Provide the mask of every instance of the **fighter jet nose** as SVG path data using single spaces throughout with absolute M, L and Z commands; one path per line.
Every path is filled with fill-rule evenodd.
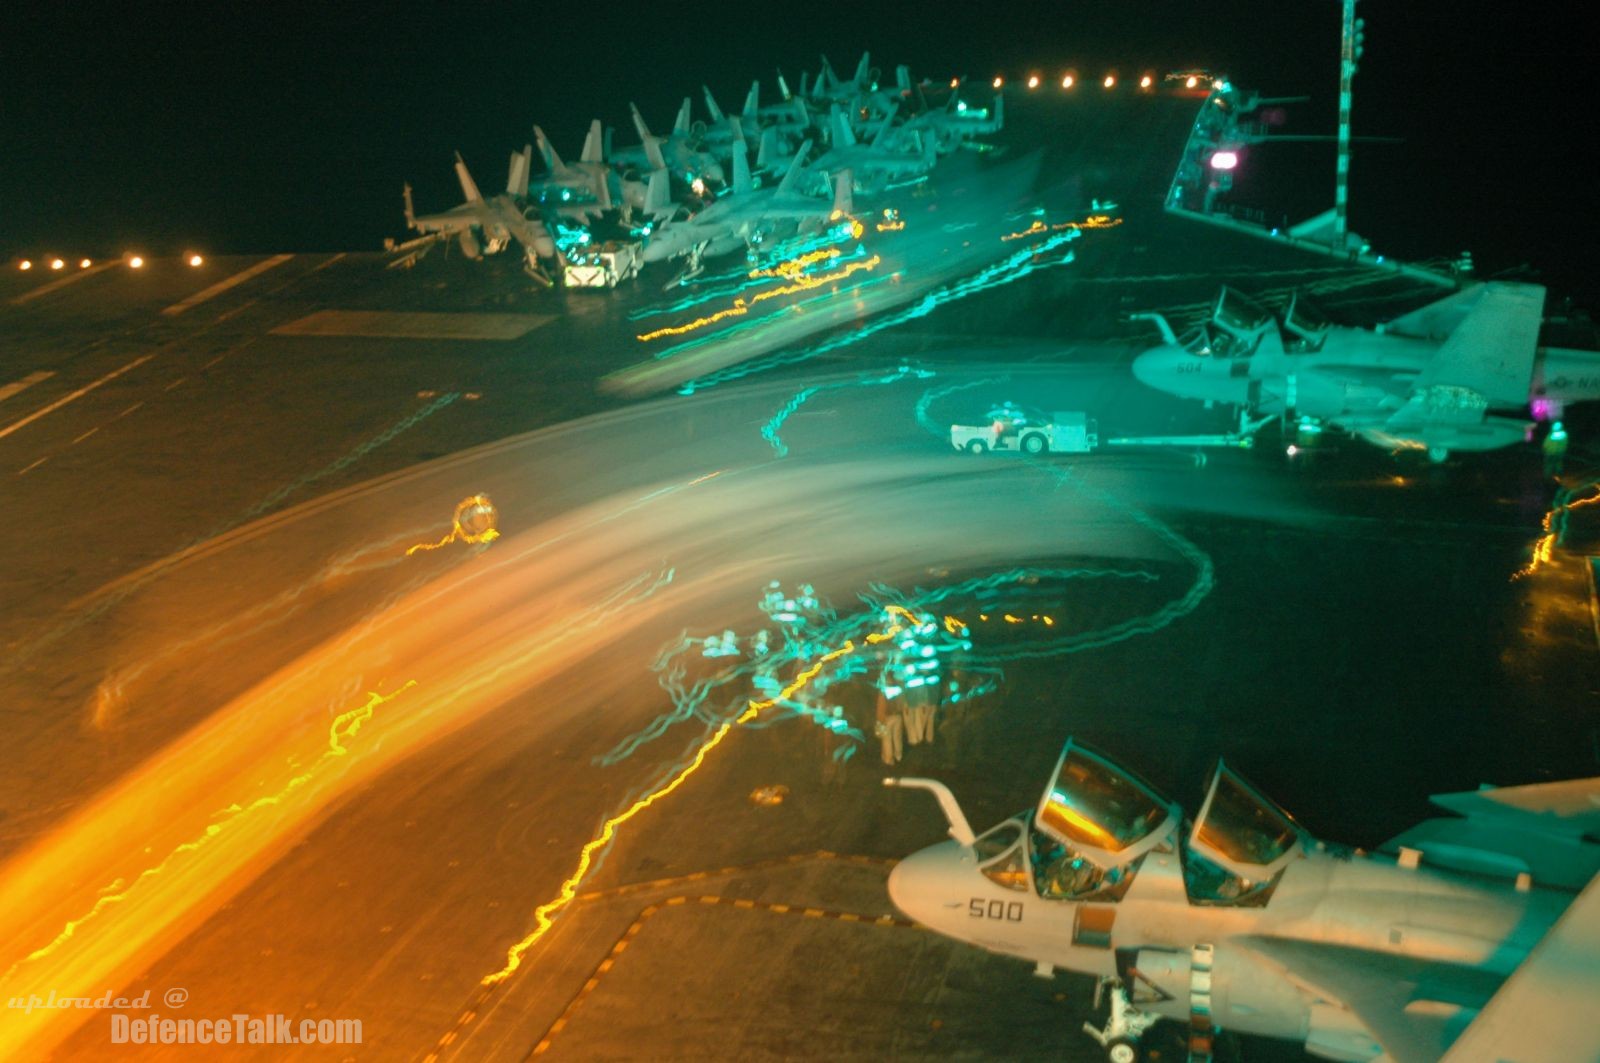
M 894 906 L 907 917 L 930 926 L 937 925 L 943 912 L 953 902 L 958 908 L 961 902 L 957 895 L 962 887 L 962 871 L 971 861 L 970 853 L 957 842 L 945 842 L 920 851 L 902 860 L 891 870 L 886 888 Z
M 1175 375 L 1177 363 L 1183 356 L 1183 351 L 1166 345 L 1144 351 L 1135 358 L 1132 364 L 1132 372 L 1135 378 L 1145 385 L 1160 388 L 1165 383 L 1170 384 Z

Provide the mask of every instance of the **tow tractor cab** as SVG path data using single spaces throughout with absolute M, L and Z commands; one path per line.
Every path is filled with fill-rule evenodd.
M 1097 424 L 1082 411 L 1044 413 L 1035 408 L 1007 402 L 989 411 L 984 425 L 952 425 L 951 444 L 956 450 L 979 455 L 988 451 L 1036 454 L 1049 452 L 1066 453 L 1086 453 L 1098 446 Z

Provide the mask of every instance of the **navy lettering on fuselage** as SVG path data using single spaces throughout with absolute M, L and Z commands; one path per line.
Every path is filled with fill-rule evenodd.
M 1202 371 L 1203 365 L 1201 361 L 1197 360 L 1191 360 L 1178 363 L 1176 370 L 1177 373 L 1197 373 Z

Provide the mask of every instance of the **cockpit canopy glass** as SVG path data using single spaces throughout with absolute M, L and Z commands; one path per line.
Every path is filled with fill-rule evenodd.
M 1273 315 L 1257 303 L 1232 288 L 1223 287 L 1219 293 L 1213 312 L 1212 319 L 1215 324 L 1237 335 L 1244 336 L 1257 334 L 1274 323 Z
M 1171 807 L 1143 782 L 1069 740 L 1061 756 L 1052 783 L 1041 799 L 1034 826 L 1107 868 L 1138 855 L 1131 850 L 1156 833 L 1172 814 Z
M 1259 878 L 1280 868 L 1300 844 L 1301 833 L 1290 817 L 1236 773 L 1219 762 L 1203 809 L 1193 828 L 1190 846 L 1234 873 Z

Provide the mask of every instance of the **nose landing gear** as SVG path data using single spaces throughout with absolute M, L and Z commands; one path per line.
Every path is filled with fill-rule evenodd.
M 1083 1023 L 1084 1032 L 1104 1048 L 1111 1063 L 1134 1063 L 1138 1058 L 1138 1043 L 1148 1029 L 1159 1021 L 1159 1015 L 1142 1011 L 1133 1005 L 1123 982 L 1116 978 L 1103 978 L 1096 984 L 1095 1007 L 1099 1006 L 1102 995 L 1109 989 L 1109 1013 L 1104 1026 L 1098 1029 L 1088 1022 Z

